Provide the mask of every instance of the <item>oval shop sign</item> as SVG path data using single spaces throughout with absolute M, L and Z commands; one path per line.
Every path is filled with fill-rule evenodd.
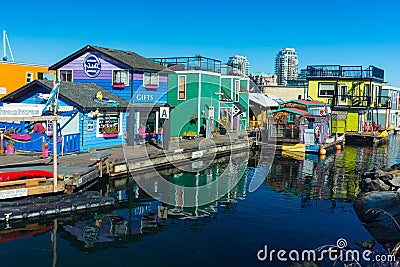
M 101 64 L 99 59 L 96 55 L 92 54 L 88 54 L 85 58 L 83 64 L 83 66 L 85 74 L 89 77 L 94 78 L 98 76 L 101 70 Z

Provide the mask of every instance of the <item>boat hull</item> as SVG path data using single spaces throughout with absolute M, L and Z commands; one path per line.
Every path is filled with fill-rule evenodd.
M 29 171 L 9 172 L 1 172 L 0 175 L 0 182 L 12 181 L 24 179 L 41 178 L 51 178 L 53 177 L 53 173 L 47 171 L 41 170 L 29 170 Z

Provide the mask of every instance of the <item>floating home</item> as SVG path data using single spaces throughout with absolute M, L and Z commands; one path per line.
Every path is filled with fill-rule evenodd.
M 64 81 L 59 85 L 58 109 L 58 113 L 61 117 L 57 124 L 58 130 L 58 153 L 62 153 L 75 152 L 79 151 L 83 152 L 93 148 L 99 148 L 120 145 L 126 143 L 126 127 L 127 115 L 126 110 L 129 104 L 126 100 L 93 83 L 88 83 L 68 82 Z M 47 131 L 44 133 L 29 133 L 33 130 L 28 123 L 12 124 L 8 124 L 2 123 L 3 131 L 8 131 L 10 127 L 13 127 L 14 139 L 19 139 L 18 135 L 24 136 L 24 140 L 14 142 L 16 149 L 31 151 L 41 151 L 43 138 L 52 150 L 52 132 L 53 126 L 51 121 L 41 121 Z M 29 104 L 36 106 L 43 105 L 47 102 L 46 98 L 52 89 L 53 81 L 40 81 L 36 80 L 1 99 L 2 102 Z M 24 106 L 16 106 L 19 110 L 24 111 Z M 27 104 L 25 108 L 30 108 Z M 105 99 L 109 101 L 100 101 Z M 102 99 L 98 99 L 100 95 Z M 29 136 L 27 140 L 27 133 Z
M 279 109 L 269 112 L 269 115 L 273 123 L 270 123 L 269 128 L 269 138 L 275 140 L 281 144 L 289 143 L 294 144 L 305 144 L 310 145 L 319 144 L 323 144 L 330 135 L 329 117 L 326 111 L 326 105 L 324 102 L 312 100 L 289 100 L 279 104 Z
M 163 125 L 163 121 L 160 117 L 160 108 L 162 108 L 167 104 L 168 77 L 168 73 L 161 70 L 165 69 L 160 65 L 134 52 L 88 45 L 49 67 L 49 69 L 56 71 L 57 78 L 61 81 L 85 83 L 92 83 L 104 89 L 129 103 L 131 108 L 130 113 L 133 115 L 128 117 L 129 125 L 127 135 L 127 142 L 131 145 L 140 141 L 141 136 L 147 136 L 151 134 L 157 134 L 158 128 Z M 144 135 L 139 135 L 139 128 L 144 130 Z
M 390 101 L 389 97 L 382 94 L 382 87 L 384 80 L 384 70 L 373 66 L 365 68 L 360 66 L 322 65 L 312 65 L 307 67 L 307 76 L 308 86 L 307 97 L 326 103 L 332 109 L 332 131 L 341 133 L 350 132 L 361 132 L 368 131 L 370 126 L 379 127 L 383 128 L 382 122 L 378 120 L 380 110 L 383 111 L 389 107 Z
M 248 125 L 249 103 L 248 91 L 249 85 L 249 78 L 240 76 L 240 74 L 234 71 L 227 66 L 222 65 L 220 60 L 213 59 L 200 56 L 193 57 L 152 58 L 153 61 L 174 71 L 168 75 L 168 102 L 171 106 L 175 107 L 170 114 L 171 128 L 171 137 L 178 137 L 206 135 L 207 127 L 211 133 L 217 126 L 222 134 L 224 130 L 233 131 L 239 131 L 247 129 Z M 220 125 L 221 120 L 225 122 L 225 128 Z

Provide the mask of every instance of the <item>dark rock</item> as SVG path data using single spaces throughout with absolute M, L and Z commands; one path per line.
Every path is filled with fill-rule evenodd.
M 374 238 L 378 242 L 385 247 L 388 251 L 392 251 L 399 242 L 400 240 L 400 196 L 398 192 L 385 191 L 380 192 L 372 192 L 359 194 L 353 203 L 354 210 L 361 222 L 365 223 L 365 227 Z
M 399 176 L 395 176 L 397 177 L 394 177 L 390 180 L 388 182 L 391 186 L 396 187 L 400 187 L 400 178 Z

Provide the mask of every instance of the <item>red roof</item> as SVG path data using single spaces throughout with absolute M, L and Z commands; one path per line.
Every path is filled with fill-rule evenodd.
M 313 100 L 297 100 L 298 102 L 310 105 L 310 104 L 313 105 L 321 105 L 321 106 L 325 105 L 325 103 L 321 101 Z
M 311 115 L 311 113 L 305 110 L 300 109 L 296 108 L 285 108 L 286 110 L 291 111 L 298 113 L 299 113 L 305 116 L 307 115 Z

